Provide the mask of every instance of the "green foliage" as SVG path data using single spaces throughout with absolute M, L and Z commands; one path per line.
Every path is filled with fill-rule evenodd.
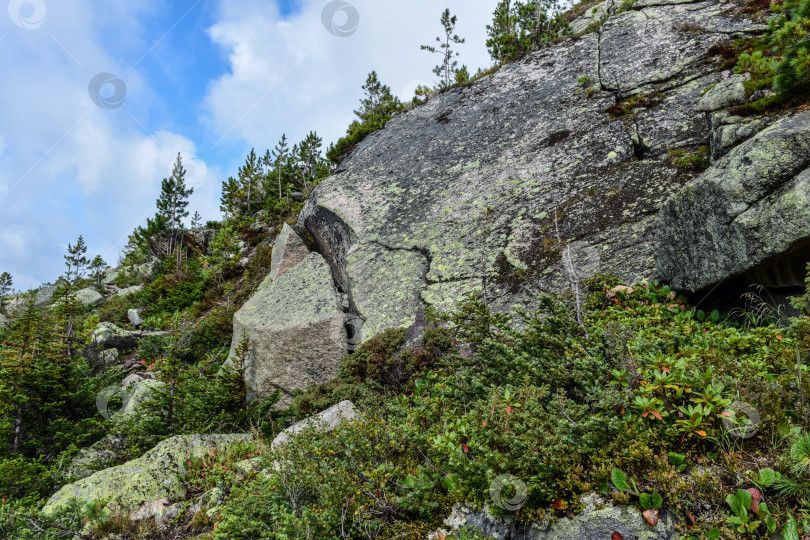
M 444 36 L 436 36 L 435 41 L 439 44 L 438 48 L 430 45 L 421 45 L 421 50 L 427 51 L 433 54 L 439 54 L 442 58 L 442 63 L 434 67 L 433 73 L 439 78 L 439 89 L 448 88 L 457 77 L 458 67 L 458 61 L 454 59 L 459 56 L 459 53 L 453 49 L 454 45 L 464 44 L 466 40 L 455 34 L 455 28 L 458 20 L 456 16 L 451 14 L 449 9 L 445 9 L 441 16 L 440 21 L 444 31 Z
M 668 156 L 671 161 L 678 169 L 699 172 L 704 170 L 710 165 L 710 150 L 708 146 L 702 146 L 690 151 L 680 148 L 669 151 Z
M 5 300 L 7 295 L 10 291 L 13 283 L 11 275 L 7 272 L 3 272 L 0 276 L 0 313 L 5 313 Z
M 567 23 L 561 13 L 561 5 L 555 0 L 529 0 L 525 2 L 518 0 L 501 0 L 494 12 L 492 25 L 487 25 L 488 38 L 486 44 L 493 61 L 500 63 L 513 61 L 527 54 L 541 42 L 556 39 L 567 31 Z
M 362 88 L 365 94 L 361 101 L 361 108 L 353 112 L 359 119 L 352 122 L 348 129 L 347 135 L 329 147 L 326 156 L 334 164 L 339 164 L 352 149 L 370 134 L 381 129 L 395 116 L 404 111 L 404 107 L 397 97 L 393 96 L 389 87 L 380 82 L 376 71 L 372 71 Z
M 810 88 L 810 0 L 801 0 L 790 12 L 790 17 L 783 17 L 771 22 L 772 41 L 784 50 L 781 60 L 776 69 L 777 74 L 774 80 L 774 87 L 777 91 L 792 95 L 796 95 L 807 92 Z

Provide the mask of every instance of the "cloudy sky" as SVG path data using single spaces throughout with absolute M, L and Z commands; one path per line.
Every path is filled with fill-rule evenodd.
M 180 151 L 189 170 L 188 181 L 195 189 L 190 208 L 207 220 L 220 218 L 218 208 L 221 181 L 234 173 L 251 147 L 260 152 L 273 147 L 284 132 L 294 143 L 315 129 L 328 144 L 345 132 L 361 94 L 366 75 L 373 69 L 401 98 L 410 98 L 416 85 L 435 81 L 431 70 L 438 58 L 418 49 L 421 43 L 431 43 L 441 30 L 438 17 L 446 6 L 459 17 L 458 31 L 468 42 L 460 47 L 460 60 L 474 70 L 491 65 L 485 46 L 485 27 L 498 0 L 340 0 L 142 0 L 8 0 L 8 14 L 0 13 L 0 63 L 4 75 L 0 90 L 0 271 L 10 271 L 16 288 L 25 289 L 53 280 L 64 271 L 63 253 L 83 233 L 91 256 L 98 254 L 114 265 L 132 229 L 153 214 L 161 179 L 168 176 L 174 157 Z

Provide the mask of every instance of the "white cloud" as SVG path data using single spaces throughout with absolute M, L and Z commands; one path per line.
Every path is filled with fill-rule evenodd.
M 271 147 L 285 130 L 295 142 L 314 129 L 329 143 L 344 134 L 362 93 L 361 87 L 370 71 L 374 69 L 397 96 L 410 98 L 417 84 L 434 81 L 431 69 L 441 58 L 420 50 L 420 44 L 432 44 L 441 30 L 439 19 L 444 6 L 459 17 L 457 32 L 468 41 L 457 48 L 462 54 L 458 59 L 472 70 L 491 65 L 485 46 L 486 30 L 498 0 L 449 0 L 439 6 L 434 0 L 413 0 L 409 2 L 393 2 L 389 0 L 352 0 L 361 20 L 356 32 L 348 37 L 335 37 L 323 27 L 321 16 L 326 0 L 303 0 L 301 11 L 283 21 L 274 4 L 257 0 L 220 0 L 219 20 L 209 31 L 211 37 L 228 55 L 231 71 L 210 85 L 206 104 L 207 120 L 213 131 L 226 140 L 241 140 L 261 148 Z M 337 14 L 337 25 L 344 25 L 346 15 Z
M 0 61 L 8 74 L 0 88 L 0 113 L 4 119 L 0 153 L 0 271 L 12 271 L 16 287 L 33 287 L 56 278 L 64 269 L 60 249 L 83 234 L 93 255 L 100 252 L 109 263 L 114 263 L 131 230 L 153 212 L 161 178 L 170 174 L 170 165 L 178 151 L 190 156 L 196 152 L 195 144 L 187 137 L 166 131 L 148 133 L 145 128 L 150 109 L 160 101 L 137 69 L 129 69 L 121 58 L 136 59 L 151 46 L 142 40 L 143 30 L 138 23 L 161 4 L 119 1 L 107 2 L 102 6 L 88 0 L 48 1 L 45 21 L 33 31 L 20 28 L 6 19 L 0 23 L 0 35 L 5 33 L 0 50 Z M 118 73 L 128 86 L 124 106 L 108 110 L 95 105 L 88 93 L 89 81 L 99 72 Z M 218 196 L 211 185 L 201 184 L 193 202 L 210 215 L 216 215 L 216 205 L 207 201 Z

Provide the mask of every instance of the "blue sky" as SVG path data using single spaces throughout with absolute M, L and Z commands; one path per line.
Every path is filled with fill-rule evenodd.
M 460 60 L 474 70 L 491 65 L 485 47 L 485 27 L 498 0 L 353 0 L 332 19 L 340 27 L 356 14 L 360 18 L 356 30 L 344 37 L 333 35 L 324 24 L 322 14 L 329 0 L 107 0 L 8 0 L 8 16 L 0 11 L 0 63 L 5 77 L 0 87 L 0 271 L 10 271 L 19 290 L 53 280 L 62 273 L 65 248 L 83 233 L 92 255 L 101 254 L 108 263 L 115 264 L 131 230 L 153 214 L 161 178 L 167 176 L 176 153 L 183 154 L 195 192 L 190 209 L 217 220 L 221 181 L 234 174 L 252 146 L 262 153 L 286 133 L 294 143 L 314 129 L 329 143 L 341 135 L 352 118 L 367 73 L 374 68 L 399 97 L 409 97 L 417 84 L 434 81 L 431 69 L 437 59 L 419 50 L 419 44 L 431 42 L 441 29 L 437 19 L 446 6 L 459 16 L 459 33 L 467 38 Z M 106 81 L 95 95 L 91 97 L 91 81 Z

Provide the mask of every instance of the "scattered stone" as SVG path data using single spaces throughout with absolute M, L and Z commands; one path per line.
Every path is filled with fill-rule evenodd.
M 115 348 L 110 348 L 112 349 L 102 350 L 99 354 L 99 359 L 101 363 L 104 367 L 110 367 L 117 364 L 119 359 L 119 351 Z
M 135 336 L 131 333 L 109 322 L 103 322 L 98 324 L 92 333 L 91 340 L 96 346 L 101 351 L 113 348 L 121 350 L 129 349 L 135 347 L 137 343 Z
M 297 423 L 283 431 L 275 437 L 271 444 L 271 450 L 276 451 L 282 446 L 288 443 L 295 434 L 307 429 L 313 429 L 319 432 L 328 432 L 333 430 L 343 423 L 360 417 L 358 410 L 351 401 L 345 400 L 321 412 L 314 416 Z
M 144 322 L 142 318 L 141 318 L 137 309 L 128 309 L 128 318 L 130 322 L 134 328 L 139 328 Z
M 35 306 L 40 307 L 44 306 L 50 303 L 57 288 L 57 285 L 51 285 L 49 286 L 44 286 L 39 289 L 36 294 L 35 301 Z
M 133 294 L 142 290 L 144 285 L 137 285 L 118 290 L 115 295 L 122 296 L 127 296 Z

